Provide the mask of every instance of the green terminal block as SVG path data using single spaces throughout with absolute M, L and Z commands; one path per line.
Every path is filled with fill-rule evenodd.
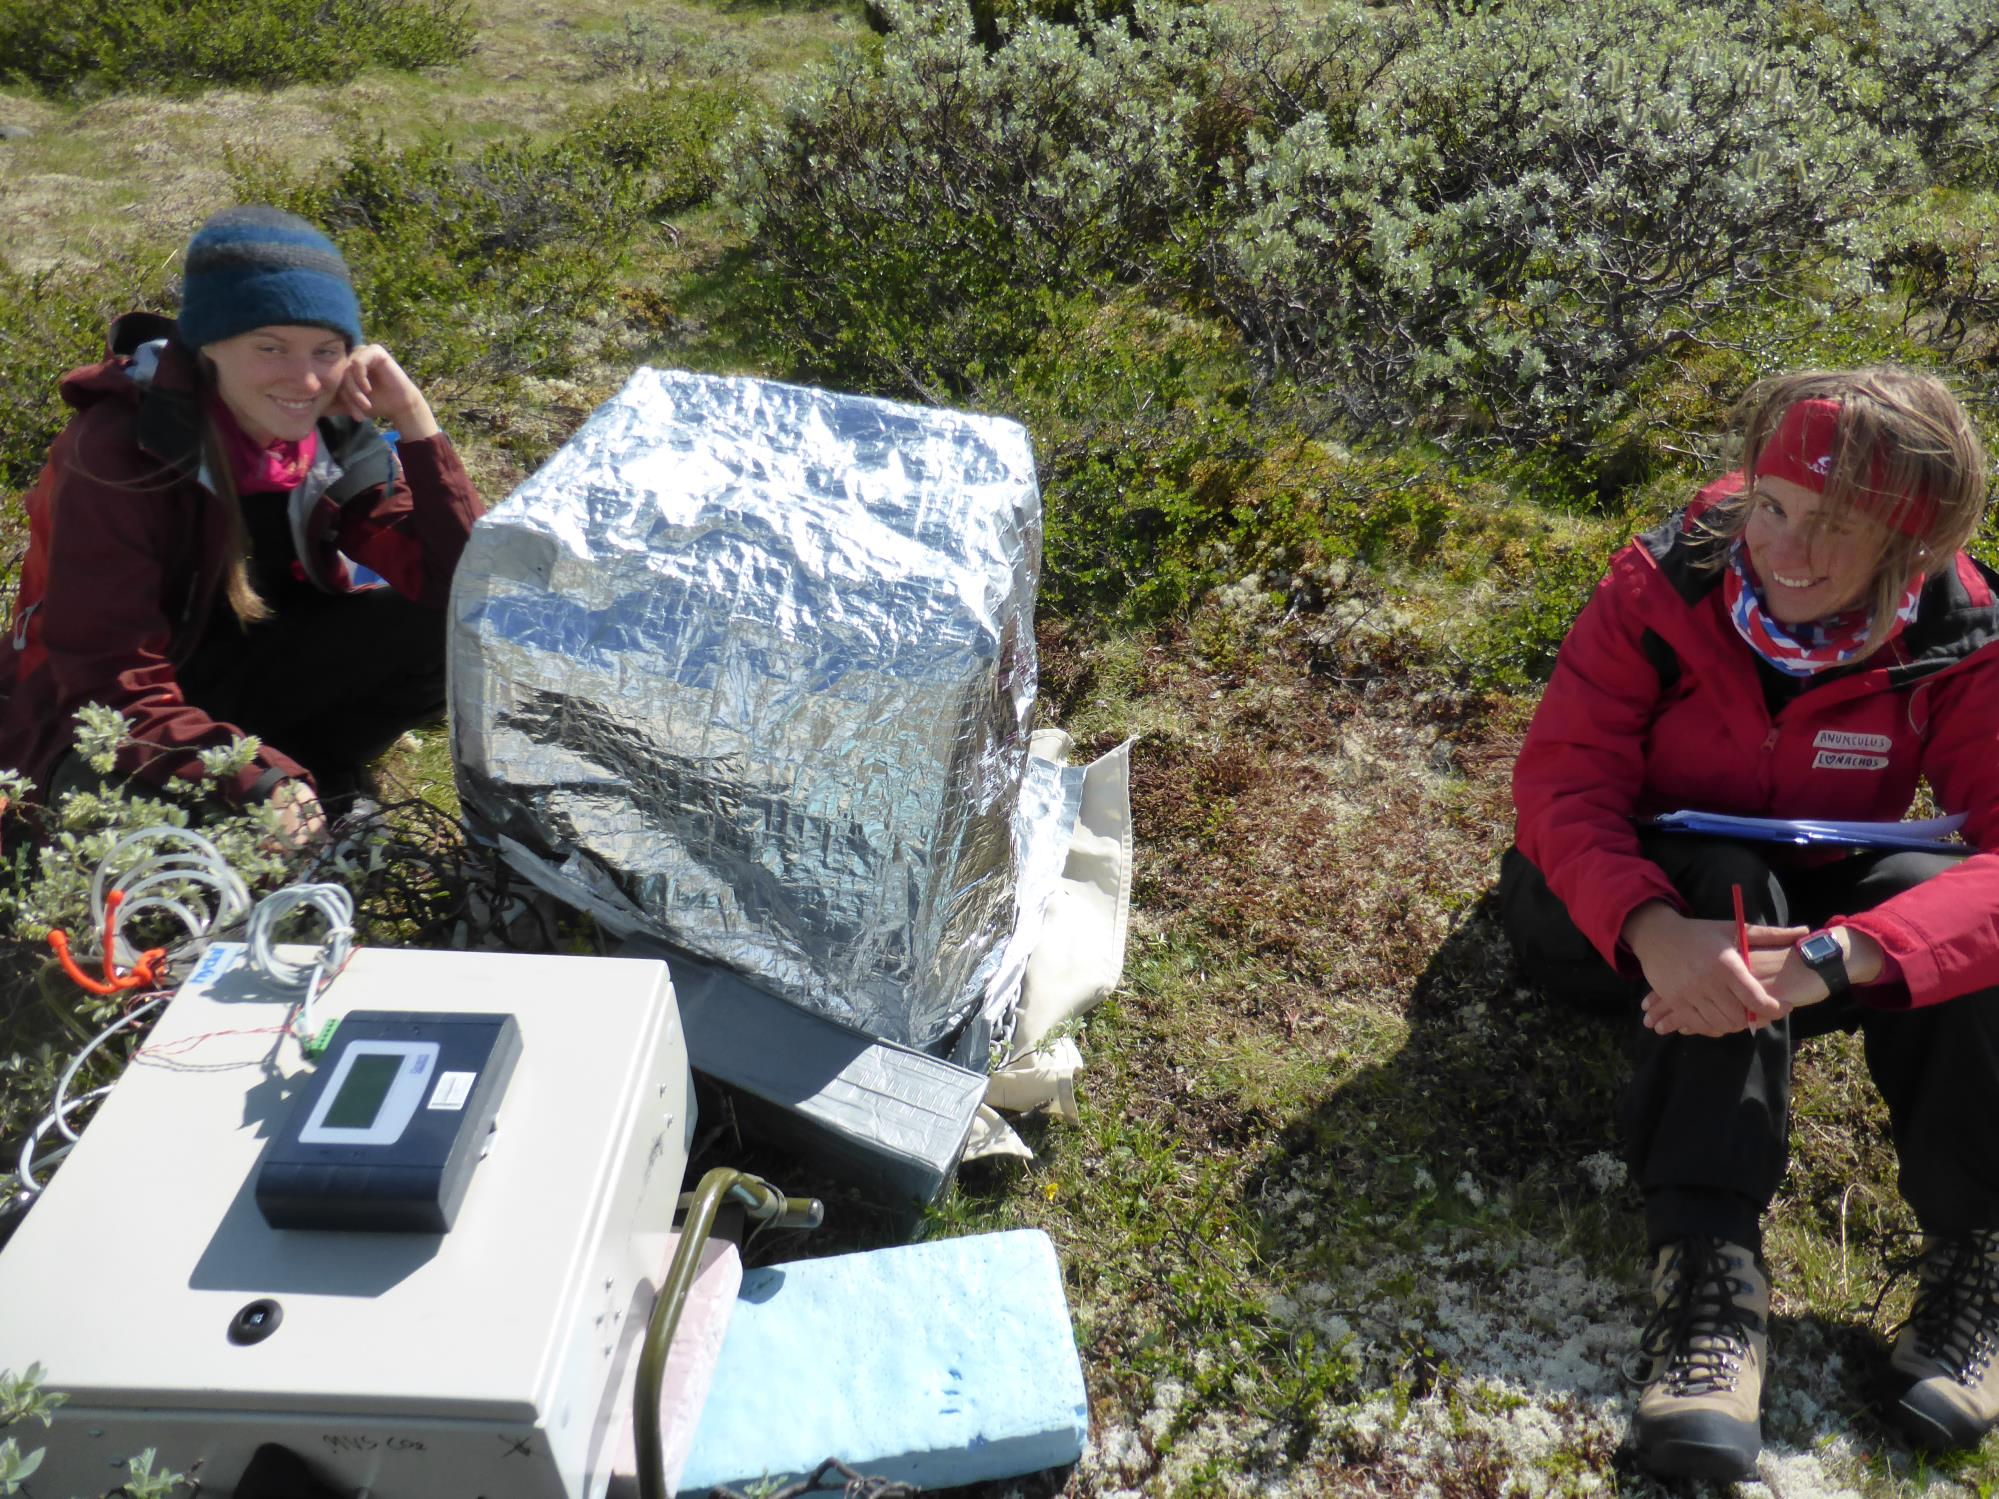
M 326 1052 L 330 1045 L 340 1022 L 336 1017 L 325 1022 L 312 1037 L 302 1044 L 303 1055 L 309 1060 L 316 1061 Z

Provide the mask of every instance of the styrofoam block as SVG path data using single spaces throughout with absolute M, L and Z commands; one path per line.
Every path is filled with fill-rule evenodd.
M 1087 1435 L 1087 1398 L 1054 1246 L 1039 1230 L 1022 1230 L 898 1247 L 747 1271 L 699 1426 L 682 1475 L 682 1495 L 704 1494 L 715 1485 L 796 1480 L 834 1456 L 863 1473 L 934 1489 L 1018 1475 L 1077 1461 Z

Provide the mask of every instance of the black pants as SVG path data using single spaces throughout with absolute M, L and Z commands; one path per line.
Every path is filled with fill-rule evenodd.
M 1575 927 L 1534 866 L 1515 849 L 1504 858 L 1499 893 L 1505 930 L 1530 981 L 1558 1000 L 1618 1016 L 1634 1032 L 1635 1068 L 1621 1107 L 1628 1162 L 1645 1198 L 1648 1233 L 1654 1245 L 1697 1232 L 1751 1245 L 1760 1243 L 1760 1222 L 1787 1164 L 1792 1054 L 1800 1040 L 1837 1029 L 1862 1030 L 1867 1067 L 1889 1110 L 1902 1192 L 1925 1231 L 1942 1233 L 1999 1226 L 1999 988 L 1912 1011 L 1871 1009 L 1852 995 L 1799 1009 L 1771 1026 L 1717 1038 L 1656 1034 L 1641 1025 L 1638 1006 L 1648 986 L 1616 974 Z M 1733 919 L 1731 887 L 1739 884 L 1750 923 L 1809 926 L 1866 909 L 1951 867 L 1964 856 L 1915 852 L 1860 853 L 1815 867 L 1788 868 L 1778 847 L 1649 832 L 1641 836 L 1645 853 L 1664 870 L 1697 918 Z
M 311 772 L 323 798 L 333 802 L 356 792 L 363 768 L 408 729 L 440 718 L 446 707 L 445 617 L 384 587 L 349 595 L 330 595 L 301 586 L 274 597 L 274 617 L 244 629 L 226 612 L 214 621 L 199 647 L 177 674 L 183 695 L 218 721 L 230 723 L 292 757 Z M 52 800 L 67 786 L 95 785 L 97 780 L 73 751 L 59 761 L 49 787 Z

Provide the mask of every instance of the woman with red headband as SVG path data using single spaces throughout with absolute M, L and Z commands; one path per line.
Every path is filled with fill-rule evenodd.
M 1938 380 L 1905 370 L 1794 375 L 1758 385 L 1740 408 L 1741 468 L 1705 488 L 1692 506 L 1620 551 L 1568 636 L 1515 768 L 1516 846 L 1505 858 L 1499 895 L 1508 934 L 1530 980 L 1556 998 L 1629 1017 L 1638 1059 L 1621 1108 L 1630 1166 L 1644 1196 L 1656 1311 L 1640 1337 L 1649 1372 L 1632 1431 L 1639 1461 L 1656 1473 L 1741 1479 L 1755 1469 L 1769 1299 L 1760 1223 L 1786 1166 L 1791 1050 L 1803 1037 L 1859 1028 L 1869 1069 L 1888 1106 L 1903 1190 L 1925 1235 L 1917 1304 L 1889 1354 L 1883 1394 L 1888 1415 L 1925 1447 L 1975 1446 L 1999 1417 L 1999 882 L 1999 577 L 1963 553 L 1986 503 L 1986 460 L 1962 408 Z M 1944 812 L 1963 813 L 1970 852 L 1857 851 L 1840 856 L 1656 830 L 1645 819 L 1678 808 L 1781 819 L 1901 819 L 1925 778 Z

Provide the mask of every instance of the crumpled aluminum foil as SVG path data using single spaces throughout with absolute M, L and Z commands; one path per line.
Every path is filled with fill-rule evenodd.
M 1074 800 L 1038 787 L 1027 827 L 1019 814 L 1037 682 L 1032 613 L 1040 563 L 1041 505 L 1027 432 L 1008 421 L 747 379 L 641 369 L 552 459 L 476 526 L 455 577 L 451 610 L 452 733 L 463 807 L 527 876 L 625 933 L 644 931 L 873 1036 L 924 1047 L 1017 985 L 1018 861 L 1068 830 L 1042 826 Z

